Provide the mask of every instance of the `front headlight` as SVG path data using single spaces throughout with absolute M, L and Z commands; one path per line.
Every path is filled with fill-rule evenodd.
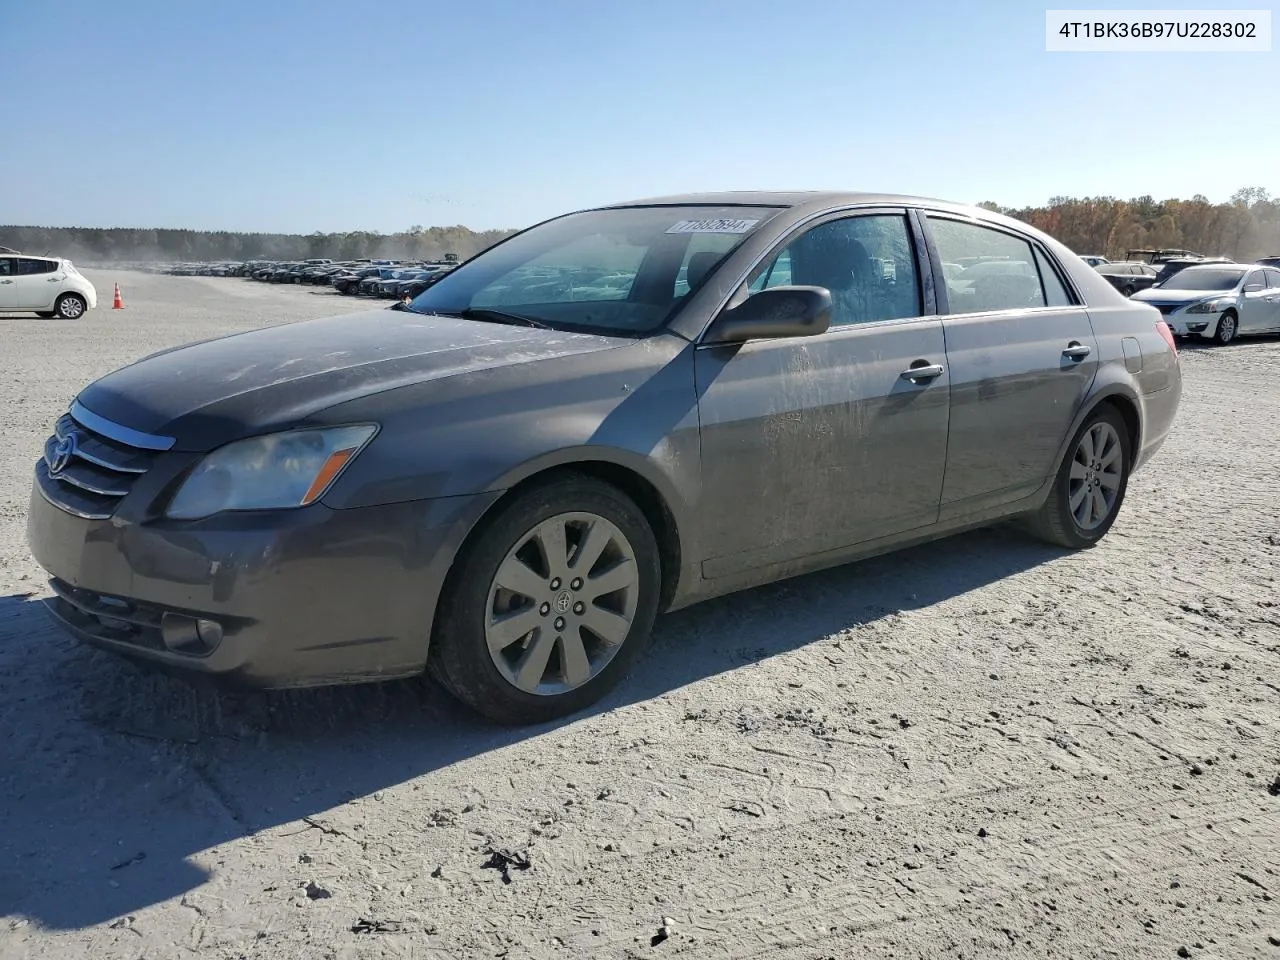
M 1220 312 L 1229 305 L 1229 301 L 1225 301 L 1219 298 L 1199 302 L 1187 308 L 1186 312 L 1199 314 Z
M 166 510 L 167 517 L 187 520 L 204 518 L 222 511 L 292 508 L 313 504 L 325 492 L 374 435 L 378 427 L 369 424 L 327 428 L 294 430 L 235 441 L 208 454 L 187 476 Z

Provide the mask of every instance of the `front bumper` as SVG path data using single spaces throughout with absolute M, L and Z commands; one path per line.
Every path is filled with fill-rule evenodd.
M 297 510 L 229 514 L 191 523 L 81 518 L 50 503 L 36 482 L 29 502 L 28 541 L 36 561 L 50 574 L 55 596 L 45 602 L 50 613 L 65 629 L 89 644 L 174 672 L 224 678 L 259 687 L 298 687 L 394 678 L 416 674 L 425 666 L 433 616 L 445 575 L 465 535 L 498 493 L 340 510 L 317 505 Z
M 1162 311 L 1162 317 L 1174 335 L 1180 337 L 1186 337 L 1190 336 L 1211 338 L 1215 335 L 1221 312 L 1207 313 L 1190 313 L 1185 310 L 1176 310 L 1167 314 Z

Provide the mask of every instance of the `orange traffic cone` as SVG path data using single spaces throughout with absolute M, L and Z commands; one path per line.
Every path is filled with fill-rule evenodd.
M 124 304 L 118 282 L 115 285 L 114 292 L 113 309 L 124 309 Z

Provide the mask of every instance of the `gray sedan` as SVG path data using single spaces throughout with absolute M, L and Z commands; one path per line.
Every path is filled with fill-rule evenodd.
M 50 613 L 83 641 L 167 669 L 279 688 L 432 674 L 470 707 L 506 723 L 539 722 L 583 709 L 615 685 L 647 645 L 656 614 L 738 590 L 1012 518 L 1043 539 L 1073 550 L 1097 544 L 1118 517 L 1131 473 L 1152 458 L 1170 431 L 1182 389 L 1175 343 L 1156 309 L 1127 300 L 1078 256 L 1028 225 L 981 209 L 900 196 L 792 192 L 677 196 L 569 213 L 516 234 L 461 266 L 406 305 L 243 333 L 156 353 L 87 385 L 56 424 L 36 467 L 27 534 L 35 557 L 51 576 Z M 947 275 L 943 263 L 978 264 Z

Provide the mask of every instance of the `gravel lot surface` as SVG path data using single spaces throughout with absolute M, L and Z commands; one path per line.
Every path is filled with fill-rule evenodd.
M 473 719 L 426 682 L 286 694 L 212 695 L 83 648 L 51 629 L 37 601 L 47 588 L 24 543 L 30 470 L 55 419 L 85 382 L 142 355 L 182 341 L 360 307 L 316 287 L 271 287 L 242 280 L 90 271 L 101 305 L 80 322 L 1 316 L 0 485 L 0 957 L 46 958 L 699 957 L 1280 957 L 1280 339 L 1182 350 L 1187 389 L 1173 437 L 1131 487 L 1120 521 L 1099 548 L 1071 556 L 1002 531 L 986 531 L 709 603 L 660 619 L 655 647 L 621 689 L 597 710 L 572 722 L 511 732 Z M 127 309 L 109 309 L 118 279 Z

